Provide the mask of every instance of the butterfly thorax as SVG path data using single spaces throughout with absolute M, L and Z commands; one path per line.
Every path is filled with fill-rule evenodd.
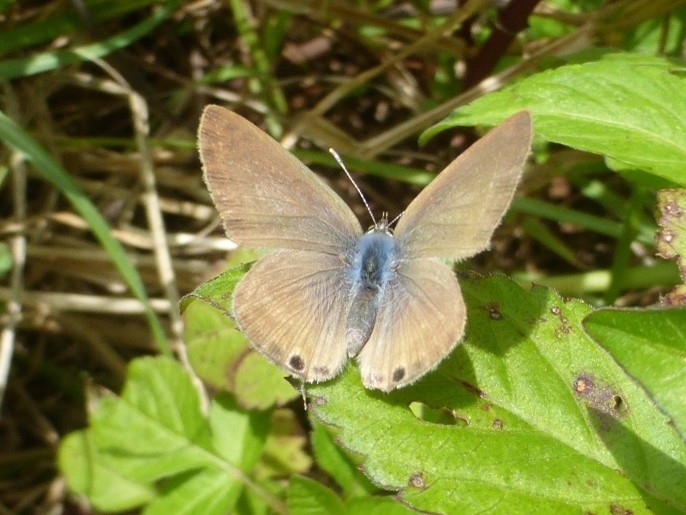
M 395 258 L 395 242 L 393 236 L 387 231 L 373 230 L 359 237 L 349 260 L 348 277 L 353 286 L 357 285 L 361 288 L 365 288 L 377 290 L 382 288 L 387 278 L 388 273 Z
M 395 241 L 389 230 L 377 226 L 358 238 L 354 248 L 349 257 L 346 273 L 349 290 L 349 309 L 346 324 L 346 337 L 348 352 L 350 356 L 356 355 L 368 340 L 374 327 L 377 313 L 387 281 L 393 273 L 396 256 Z

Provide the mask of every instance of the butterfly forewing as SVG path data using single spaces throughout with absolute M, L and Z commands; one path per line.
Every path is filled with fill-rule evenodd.
M 268 135 L 240 116 L 222 107 L 210 105 L 204 110 L 200 123 L 198 138 L 205 181 L 223 221 L 227 235 L 237 243 L 254 247 L 308 250 L 337 254 L 347 250 L 362 231 L 359 222 L 345 203 L 309 169 Z
M 523 111 L 512 116 L 475 143 L 442 171 L 412 202 L 398 222 L 395 233 L 398 244 L 403 246 L 411 257 L 425 257 L 430 256 L 454 259 L 462 259 L 473 255 L 487 248 L 492 234 L 511 202 L 529 150 L 532 138 L 531 119 L 529 112 Z
M 258 350 L 279 366 L 305 381 L 322 381 L 335 377 L 347 360 L 345 339 L 346 303 L 345 279 L 341 261 L 335 256 L 313 252 L 283 250 L 264 257 L 255 264 L 238 284 L 234 292 L 234 316 L 240 329 Z
M 378 312 L 375 326 L 369 339 L 360 352 L 358 358 L 363 383 L 366 387 L 388 391 L 412 383 L 435 367 L 458 343 L 463 333 L 466 320 L 466 310 L 457 280 L 452 270 L 444 264 L 432 259 L 417 259 L 400 263 L 391 280 L 387 283 L 383 301 Z

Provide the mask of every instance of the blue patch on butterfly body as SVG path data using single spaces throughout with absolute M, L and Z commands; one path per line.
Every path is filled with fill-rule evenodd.
M 395 258 L 395 240 L 391 234 L 383 230 L 374 229 L 359 237 L 356 243 L 347 275 L 350 282 L 354 287 L 360 288 L 381 289 L 387 280 L 393 262 Z
M 346 322 L 346 339 L 348 355 L 352 356 L 356 355 L 368 340 L 374 327 L 378 310 L 386 284 L 394 272 L 396 257 L 396 243 L 393 237 L 387 229 L 377 227 L 358 238 L 349 258 L 349 263 L 346 273 L 350 289 L 349 296 L 350 306 Z

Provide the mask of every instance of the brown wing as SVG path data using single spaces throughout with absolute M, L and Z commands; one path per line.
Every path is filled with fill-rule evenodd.
M 366 387 L 388 391 L 412 383 L 434 368 L 458 343 L 463 333 L 466 320 L 466 310 L 457 280 L 452 270 L 444 264 L 432 259 L 417 259 L 401 263 L 396 275 L 387 284 L 382 303 L 370 338 L 360 352 L 358 358 L 362 381 Z
M 487 248 L 493 231 L 499 224 L 512 199 L 529 151 L 532 137 L 531 116 L 526 110 L 514 115 L 479 140 L 450 164 L 418 195 L 403 214 L 394 233 L 400 247 L 406 249 L 409 257 L 414 258 L 431 256 L 458 259 L 469 257 Z
M 241 280 L 234 291 L 234 316 L 243 333 L 259 351 L 276 364 L 306 382 L 328 380 L 339 372 L 347 360 L 345 337 L 346 305 L 347 290 L 341 260 L 334 256 L 314 252 L 282 250 L 260 259 Z
M 204 171 L 204 179 L 223 221 L 227 236 L 238 243 L 254 247 L 302 249 L 338 254 L 349 247 L 356 236 L 362 232 L 359 222 L 346 204 L 307 167 L 264 132 L 237 114 L 218 106 L 210 105 L 204 110 L 199 127 L 199 149 Z

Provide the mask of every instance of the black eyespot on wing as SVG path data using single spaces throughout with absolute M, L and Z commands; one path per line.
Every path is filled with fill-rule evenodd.
M 392 378 L 393 382 L 397 382 L 401 380 L 405 377 L 406 371 L 404 367 L 398 367 L 393 373 Z
M 305 367 L 305 363 L 303 359 L 300 355 L 295 355 L 291 356 L 288 363 L 291 368 L 296 371 L 302 371 Z

